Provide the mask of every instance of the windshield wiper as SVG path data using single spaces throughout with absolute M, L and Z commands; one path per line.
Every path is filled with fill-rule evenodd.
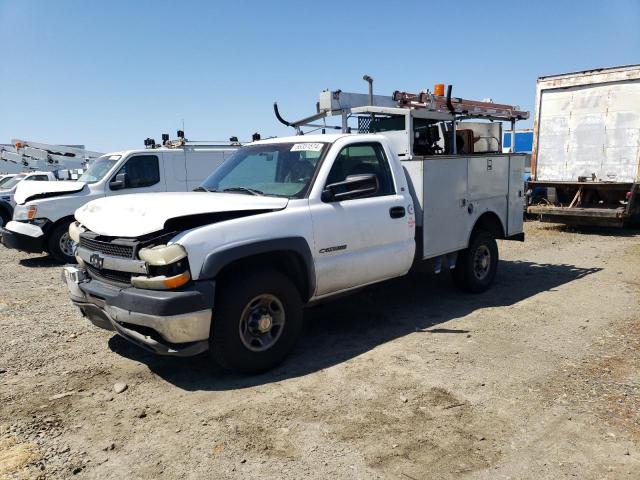
M 222 192 L 244 192 L 248 193 L 252 195 L 262 196 L 265 195 L 262 191 L 255 189 L 244 187 L 239 186 L 237 187 L 230 187 L 222 190 Z
M 207 192 L 212 192 L 212 190 L 210 190 L 203 186 L 199 186 L 193 189 L 194 192 L 202 191 Z

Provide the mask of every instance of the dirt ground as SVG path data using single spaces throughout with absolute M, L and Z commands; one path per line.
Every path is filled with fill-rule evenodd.
M 381 284 L 344 299 L 308 310 L 306 335 L 293 356 L 276 371 L 253 377 L 232 375 L 212 366 L 206 355 L 193 359 L 160 358 L 146 353 L 84 320 L 70 303 L 60 277 L 60 268 L 45 257 L 0 250 L 0 478 L 161 478 L 468 479 L 639 479 L 640 475 L 640 319 L 638 307 L 640 274 L 640 232 L 600 230 L 582 231 L 527 222 L 527 242 L 500 242 L 501 260 L 495 286 L 482 296 L 457 293 L 447 276 L 411 277 Z M 114 393 L 116 382 L 128 385 L 124 393 Z

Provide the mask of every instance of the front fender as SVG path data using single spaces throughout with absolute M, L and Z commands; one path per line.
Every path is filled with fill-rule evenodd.
M 273 252 L 294 252 L 303 260 L 306 272 L 309 290 L 308 297 L 312 296 L 316 286 L 315 269 L 311 250 L 305 238 L 301 237 L 285 237 L 273 239 L 262 240 L 212 252 L 206 256 L 201 269 L 199 279 L 215 279 L 218 273 L 226 266 L 241 259 L 257 255 Z

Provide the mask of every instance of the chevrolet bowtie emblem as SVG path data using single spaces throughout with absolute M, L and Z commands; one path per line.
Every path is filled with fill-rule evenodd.
M 92 254 L 90 257 L 89 261 L 92 266 L 97 269 L 102 269 L 104 260 L 104 258 L 98 254 Z

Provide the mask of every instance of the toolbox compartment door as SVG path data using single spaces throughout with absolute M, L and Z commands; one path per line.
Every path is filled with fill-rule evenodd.
M 524 181 L 523 176 L 525 161 L 528 155 L 509 155 L 509 183 L 508 206 L 508 211 L 506 231 L 506 236 L 511 236 L 523 232 L 524 210 L 525 206 L 524 201 Z
M 424 165 L 423 190 L 424 194 L 423 209 L 424 213 L 423 228 L 423 259 L 432 258 L 436 256 L 462 249 L 467 247 L 470 216 L 467 210 L 468 159 L 463 157 L 449 157 L 445 158 L 424 159 Z

